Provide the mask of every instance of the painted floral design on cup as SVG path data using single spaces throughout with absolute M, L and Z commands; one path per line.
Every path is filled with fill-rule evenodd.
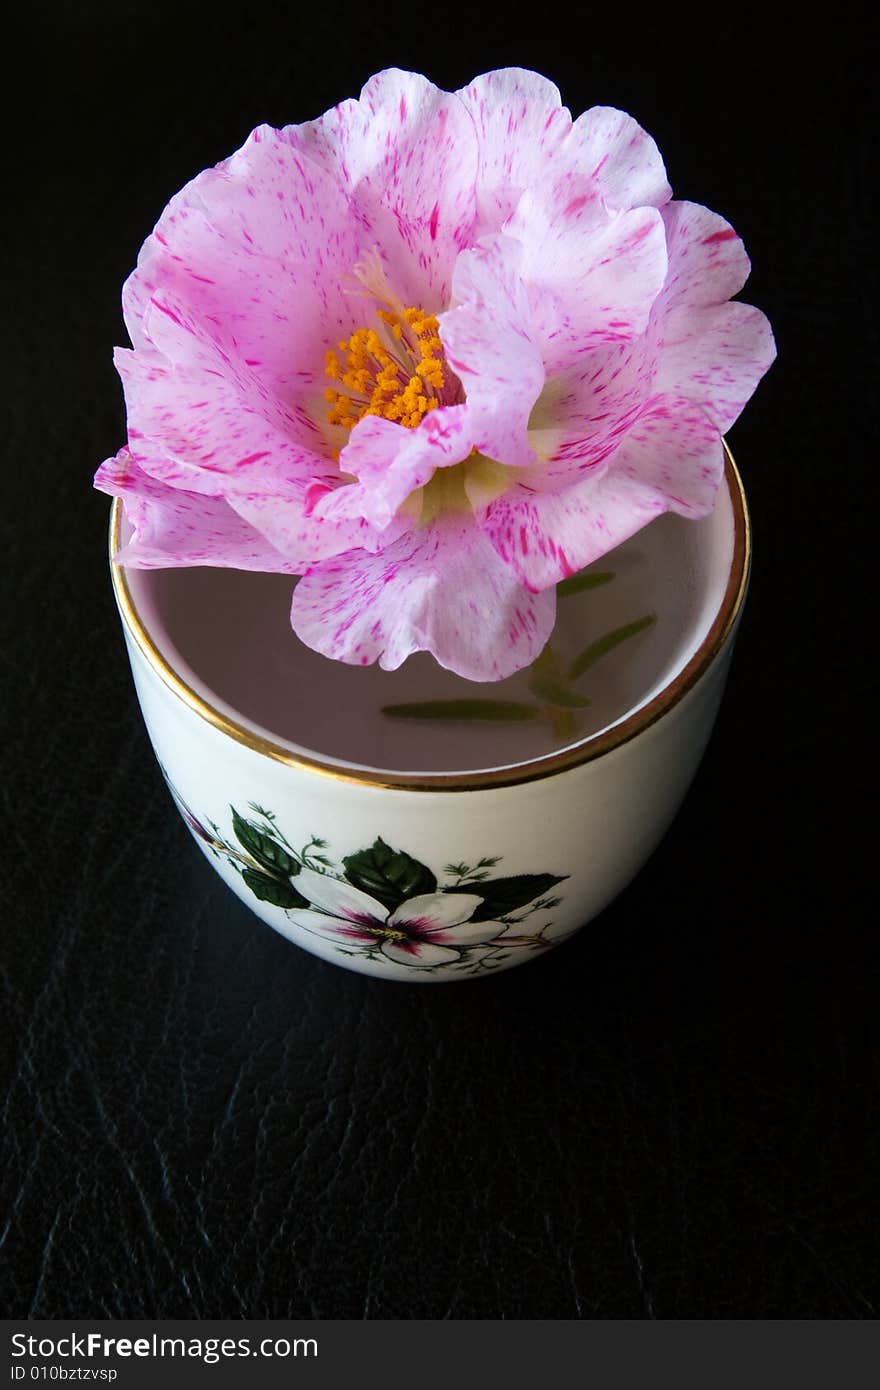
M 535 951 L 557 944 L 563 936 L 550 934 L 553 924 L 550 914 L 562 901 L 551 892 L 566 877 L 545 873 L 492 877 L 499 857 L 482 857 L 474 864 L 447 864 L 442 870 L 443 884 L 433 870 L 404 850 L 390 847 L 379 837 L 369 846 L 342 857 L 340 870 L 326 854 L 327 842 L 315 835 L 302 848 L 295 848 L 283 834 L 273 813 L 253 803 L 248 818 L 231 807 L 233 840 L 227 839 L 215 822 L 197 817 L 172 786 L 174 797 L 190 830 L 217 856 L 225 858 L 256 899 L 283 910 L 290 924 L 333 944 L 342 954 L 359 956 L 425 971 L 467 973 L 495 969 L 510 950 Z M 529 920 L 542 917 L 546 920 L 526 932 L 518 929 Z

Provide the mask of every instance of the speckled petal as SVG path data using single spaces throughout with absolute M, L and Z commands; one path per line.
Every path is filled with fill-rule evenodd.
M 667 271 L 665 228 L 661 214 L 650 206 L 608 216 L 603 202 L 588 179 L 568 177 L 553 185 L 526 191 L 505 227 L 505 234 L 518 240 L 523 248 L 519 271 L 527 286 L 533 324 L 539 330 L 543 361 L 548 374 L 565 368 L 602 344 L 635 337 L 647 328 L 653 304 L 662 289 Z
M 663 351 L 654 383 L 657 390 L 686 397 L 699 404 L 721 432 L 725 431 L 735 422 L 777 354 L 770 325 L 761 311 L 746 304 L 733 302 L 706 308 L 676 308 L 665 317 Z
M 608 483 L 629 481 L 640 498 L 660 497 L 666 509 L 693 520 L 704 517 L 712 511 L 724 470 L 724 449 L 719 433 L 703 410 L 688 400 L 671 396 L 657 396 L 629 432 L 608 465 Z
M 334 470 L 331 461 L 318 451 L 325 446 L 320 433 L 298 410 L 286 408 L 278 398 L 267 394 L 246 367 L 216 358 L 197 364 L 175 363 L 159 352 L 116 350 L 115 361 L 125 389 L 131 450 L 138 455 L 141 441 L 152 441 L 164 482 L 209 495 L 266 490 L 276 495 L 304 478 Z M 178 313 L 170 306 L 156 307 L 158 317 Z
M 645 206 L 660 207 L 670 199 L 671 192 L 662 158 L 655 142 L 629 114 L 610 107 L 596 106 L 583 113 L 573 124 L 562 157 L 572 169 L 588 176 L 593 180 L 610 208 L 622 210 Z
M 657 308 L 666 312 L 687 307 L 701 307 L 725 302 L 742 289 L 750 273 L 750 263 L 741 239 L 725 219 L 701 205 L 683 201 L 673 201 L 662 209 L 666 235 L 669 264 L 667 277 Z
M 295 573 L 301 574 L 311 565 L 349 550 L 362 548 L 374 553 L 387 543 L 387 537 L 380 535 L 367 521 L 350 518 L 333 518 L 325 521 L 314 513 L 313 498 L 325 496 L 328 487 L 322 480 L 304 484 L 296 493 L 291 491 L 279 496 L 264 493 L 251 495 L 234 493 L 228 496 L 228 504 L 245 521 L 263 534 L 273 547 L 284 555 Z
M 279 131 L 261 125 L 232 157 L 199 175 L 172 199 L 141 251 L 137 265 L 122 291 L 126 323 L 135 348 L 155 346 L 147 321 L 149 305 L 157 290 L 186 306 L 204 328 L 233 358 L 240 358 L 277 391 L 287 393 L 297 388 L 299 370 L 312 370 L 326 347 L 350 326 L 350 304 L 344 293 L 344 281 L 363 250 L 362 229 L 338 180 L 290 144 Z
M 516 241 L 501 236 L 486 239 L 478 246 L 462 254 L 456 266 L 452 293 L 459 306 L 440 316 L 440 333 L 449 363 L 464 385 L 476 449 L 495 461 L 515 467 L 526 467 L 536 460 L 527 436 L 530 413 L 544 385 L 545 373 L 540 352 L 530 330 L 530 312 L 526 292 L 519 270 L 522 248 Z
M 418 74 L 390 68 L 370 78 L 357 100 L 343 101 L 315 122 L 284 128 L 283 137 L 336 174 L 368 227 L 381 209 L 392 215 L 378 224 L 397 233 L 392 242 L 381 247 L 392 263 L 399 258 L 420 274 L 424 292 L 421 305 L 435 310 L 447 296 L 454 258 L 471 237 L 475 213 L 475 186 L 478 152 L 474 126 L 461 102 Z
M 366 522 L 339 520 L 327 523 L 313 516 L 315 499 L 339 484 L 338 476 L 324 464 L 325 471 L 287 483 L 279 478 L 276 485 L 285 490 L 274 493 L 265 490 L 255 493 L 242 492 L 226 487 L 225 502 L 248 528 L 260 533 L 269 548 L 269 554 L 276 553 L 283 557 L 282 569 L 299 575 L 316 561 L 356 547 L 377 550 L 388 541 Z M 159 483 L 186 492 L 186 485 L 181 483 L 182 476 L 193 479 L 191 491 L 207 497 L 214 497 L 212 476 L 190 468 L 184 474 L 180 462 L 168 458 L 154 441 L 138 437 L 129 453 L 140 470 Z
M 661 513 L 671 510 L 694 519 L 711 512 L 723 468 L 723 446 L 718 432 L 703 412 L 687 401 L 658 398 L 631 429 L 605 466 L 569 487 L 546 493 L 527 492 L 521 485 L 486 507 L 479 524 L 499 555 L 525 586 L 540 591 L 600 558 Z
M 525 69 L 507 68 L 480 75 L 457 94 L 468 110 L 475 124 L 479 143 L 479 162 L 477 181 L 478 234 L 498 231 L 525 189 L 550 176 L 572 123 L 570 113 L 562 104 L 557 87 L 541 75 Z
M 318 565 L 301 580 L 294 593 L 291 620 L 295 632 L 311 648 L 347 664 L 364 665 L 378 661 L 385 670 L 395 670 L 414 651 L 430 650 L 441 665 L 473 681 L 499 680 L 530 663 L 544 647 L 556 617 L 553 591 L 537 596 L 526 594 L 469 517 L 454 515 L 402 537 L 376 557 L 358 551 Z
M 606 345 L 585 356 L 572 367 L 550 378 L 530 417 L 529 438 L 540 463 L 523 475 L 522 482 L 540 491 L 554 491 L 593 471 L 616 451 L 630 427 L 641 415 L 650 397 L 658 349 L 655 341 L 648 334 L 628 341 Z
M 105 492 L 123 499 L 125 515 L 132 528 L 132 536 L 113 558 L 119 563 L 139 569 L 207 565 L 265 572 L 296 572 L 290 564 L 259 532 L 242 519 L 223 501 L 169 487 L 144 472 L 125 448 L 115 457 L 105 461 L 96 473 L 95 485 Z
M 438 408 L 428 413 L 417 428 L 411 429 L 377 416 L 366 416 L 352 431 L 349 442 L 340 454 L 340 469 L 359 481 L 326 494 L 315 506 L 315 516 L 328 521 L 335 519 L 347 520 L 363 518 L 377 529 L 386 530 L 408 496 L 428 482 L 437 468 L 455 465 L 470 454 L 474 443 L 469 406 L 458 405 Z

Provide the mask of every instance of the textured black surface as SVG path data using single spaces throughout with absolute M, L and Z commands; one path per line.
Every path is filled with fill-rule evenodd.
M 12 44 L 23 87 L 3 142 L 11 200 L 3 262 L 15 319 L 3 332 L 6 460 L 2 520 L 10 597 L 4 605 L 3 1084 L 0 1305 L 7 1316 L 872 1317 L 878 1305 L 878 946 L 859 830 L 873 810 L 867 757 L 876 716 L 866 696 L 876 550 L 868 524 L 878 461 L 868 395 L 877 367 L 866 81 L 859 40 L 838 8 L 833 26 L 772 41 L 741 19 L 671 9 L 668 24 L 593 19 L 590 44 L 573 46 L 561 23 L 554 38 L 522 43 L 444 12 L 458 47 L 412 13 L 404 29 L 365 8 L 357 20 L 269 5 L 229 27 L 212 8 L 189 20 L 158 4 L 93 4 L 48 8 Z M 166 198 L 196 171 L 234 149 L 256 122 L 305 120 L 356 89 L 371 70 L 398 61 L 453 87 L 484 68 L 517 61 L 550 72 L 575 110 L 600 100 L 630 108 L 659 139 L 677 192 L 725 212 L 745 237 L 756 267 L 745 297 L 770 313 L 781 359 L 731 438 L 753 503 L 757 550 L 753 590 L 723 714 L 700 775 L 665 844 L 630 889 L 575 943 L 504 978 L 434 990 L 369 982 L 308 957 L 259 924 L 213 876 L 173 811 L 140 725 L 104 564 L 107 500 L 89 490 L 93 467 L 123 440 L 122 403 L 109 352 L 123 337 L 117 291 Z

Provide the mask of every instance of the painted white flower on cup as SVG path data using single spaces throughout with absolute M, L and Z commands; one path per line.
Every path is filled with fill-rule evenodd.
M 496 921 L 471 922 L 470 918 L 483 903 L 483 898 L 475 894 L 428 893 L 409 898 L 391 913 L 376 899 L 352 885 L 304 867 L 295 880 L 296 890 L 312 904 L 314 910 L 295 908 L 288 912 L 290 921 L 338 944 L 347 942 L 357 946 L 378 947 L 385 956 L 396 963 L 422 968 L 457 961 L 461 948 L 485 944 L 502 934 L 506 928 L 504 923 Z

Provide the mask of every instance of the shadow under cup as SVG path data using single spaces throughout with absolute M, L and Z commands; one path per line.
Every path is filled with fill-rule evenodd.
M 520 721 L 401 719 L 386 711 L 395 705 L 480 698 L 537 706 L 528 671 L 487 687 L 463 681 L 421 653 L 395 672 L 342 666 L 305 648 L 289 628 L 291 577 L 214 569 L 128 570 L 113 564 L 113 581 L 140 703 L 159 762 L 189 828 L 222 877 L 264 921 L 313 953 L 368 974 L 411 980 L 449 979 L 507 969 L 565 938 L 596 914 L 632 878 L 662 836 L 692 778 L 714 722 L 747 585 L 750 551 L 748 509 L 730 453 L 713 515 L 697 523 L 665 515 L 592 567 L 597 586 L 561 600 L 551 644 L 557 670 L 577 669 L 578 653 L 600 649 L 604 633 L 634 630 L 632 637 L 610 647 L 573 685 L 581 702 L 561 721 L 537 716 Z M 118 501 L 111 521 L 111 555 L 125 535 Z

